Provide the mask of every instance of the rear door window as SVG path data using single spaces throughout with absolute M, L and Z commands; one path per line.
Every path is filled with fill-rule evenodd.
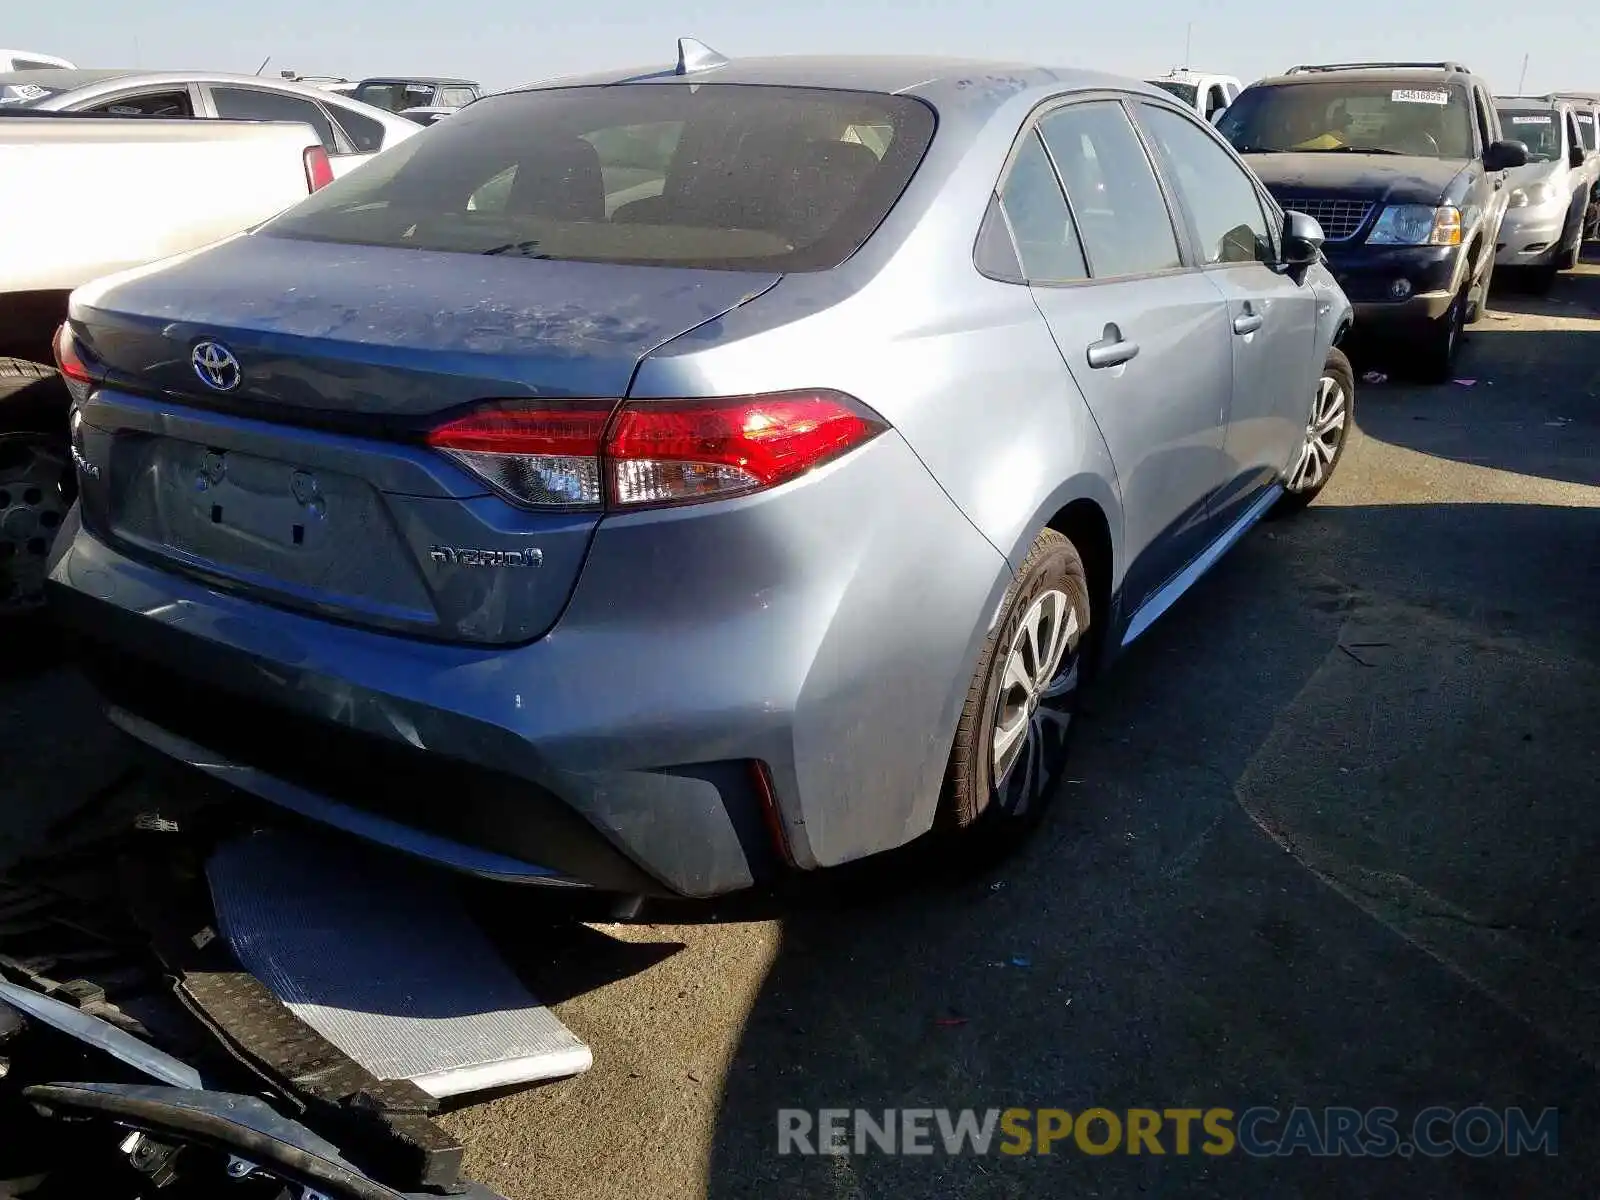
M 794 87 L 704 83 L 694 85 L 640 84 L 544 89 L 486 97 L 319 192 L 264 227 L 276 236 L 454 252 L 770 271 L 828 270 L 855 252 L 882 222 L 909 182 L 935 132 L 933 111 L 915 97 Z
M 471 87 L 455 86 L 445 86 L 440 89 L 439 96 L 434 102 L 435 106 L 442 107 L 463 107 L 472 102 L 477 98 L 475 90 Z
M 376 153 L 383 148 L 386 130 L 380 121 L 347 107 L 335 104 L 327 107 L 358 153 Z
M 1018 147 L 1010 167 L 981 229 L 976 259 L 979 269 L 991 277 L 1011 282 L 1058 283 L 1086 279 L 1088 270 L 1077 232 L 1058 178 L 1036 130 L 1030 130 Z
M 329 155 L 343 152 L 330 120 L 320 106 L 307 99 L 258 89 L 213 86 L 210 91 L 218 118 L 265 121 L 296 122 L 308 125 L 313 129 Z
M 1092 275 L 1097 278 L 1143 275 L 1177 268 L 1182 264 L 1175 233 L 1163 195 L 1143 146 L 1120 103 L 1105 101 L 1071 105 L 1048 115 L 1039 123 L 1041 135 L 1065 188 L 1081 236 Z
M 188 118 L 195 114 L 190 92 L 185 88 L 124 94 L 88 107 L 80 111 L 98 114 L 117 116 L 150 116 L 174 118 Z

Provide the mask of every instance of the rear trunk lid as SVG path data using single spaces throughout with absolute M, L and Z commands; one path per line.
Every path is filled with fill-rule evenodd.
M 599 513 L 528 511 L 493 495 L 476 477 L 420 443 L 420 434 L 452 411 L 493 398 L 623 397 L 642 356 L 772 287 L 779 275 L 499 257 L 331 244 L 251 234 L 162 267 L 112 277 L 74 294 L 73 329 L 105 369 L 107 382 L 84 407 L 78 451 L 99 475 L 84 474 L 84 515 L 92 529 L 128 551 L 271 602 L 377 628 L 457 641 L 496 644 L 532 640 L 555 623 L 576 581 Z M 224 386 L 207 383 L 194 355 L 209 343 Z

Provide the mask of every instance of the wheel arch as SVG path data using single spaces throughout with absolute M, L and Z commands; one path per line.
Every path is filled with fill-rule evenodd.
M 1025 559 L 1031 546 L 1045 528 L 1053 529 L 1071 540 L 1083 560 L 1089 582 L 1093 621 L 1089 670 L 1103 660 L 1104 647 L 1117 644 L 1110 632 L 1120 619 L 1116 604 L 1122 567 L 1122 510 L 1114 482 L 1097 475 L 1085 474 L 1068 479 L 1041 502 L 1032 519 L 1024 524 L 1015 544 L 1006 556 L 1014 568 Z M 998 607 L 989 619 L 991 629 L 1001 616 Z

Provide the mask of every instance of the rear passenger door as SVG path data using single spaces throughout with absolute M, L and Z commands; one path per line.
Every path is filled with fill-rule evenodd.
M 301 123 L 310 127 L 328 154 L 335 176 L 342 174 L 365 160 L 365 156 L 355 155 L 355 148 L 320 105 L 306 98 L 260 88 L 214 84 L 207 87 L 216 118 Z
M 1202 270 L 1228 302 L 1234 385 L 1225 444 L 1231 480 L 1216 501 L 1217 515 L 1224 527 L 1239 518 L 1263 489 L 1277 482 L 1302 444 L 1321 363 L 1314 361 L 1318 299 L 1314 291 L 1278 269 L 1279 222 L 1264 203 L 1255 180 L 1209 130 L 1175 107 L 1140 101 L 1138 117 L 1156 151 L 1166 179 L 1186 217 Z
M 1124 611 L 1131 614 L 1195 557 L 1209 540 L 1209 501 L 1226 477 L 1223 432 L 1233 378 L 1225 303 L 1203 275 L 1186 267 L 1177 233 L 1150 162 L 1120 98 L 1074 101 L 1044 113 L 1017 144 L 1000 204 L 1035 298 L 1068 369 L 1099 425 L 1112 457 L 1122 498 L 1126 570 L 1123 586 Z

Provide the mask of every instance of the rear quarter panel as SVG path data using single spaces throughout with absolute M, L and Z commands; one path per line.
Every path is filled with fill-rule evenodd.
M 642 363 L 629 394 L 636 397 L 748 393 L 806 387 L 836 388 L 859 398 L 888 419 L 938 487 L 936 503 L 911 488 L 863 486 L 859 503 L 892 514 L 902 545 L 882 562 L 864 561 L 833 607 L 828 628 L 814 634 L 817 650 L 795 724 L 800 793 L 829 789 L 876 810 L 877 833 L 807 817 L 815 860 L 824 865 L 852 856 L 850 845 L 920 834 L 932 820 L 947 757 L 975 662 L 1017 566 L 1044 525 L 1066 504 L 1087 497 L 1105 512 L 1119 565 L 1121 522 L 1114 466 L 1027 288 L 988 280 L 973 266 L 973 245 L 993 187 L 1022 119 L 1042 97 L 1024 92 L 978 129 L 941 110 L 941 131 L 907 193 L 871 241 L 838 271 L 787 276 L 768 293 L 661 348 Z M 841 756 L 839 730 L 831 717 L 810 730 L 807 692 L 821 699 L 850 695 L 852 713 L 895 710 L 894 728 L 925 727 L 925 736 L 878 740 L 869 755 Z M 915 647 L 883 633 L 906 621 L 905 603 L 918 607 Z M 870 794 L 859 794 L 869 778 L 847 760 L 870 765 Z

